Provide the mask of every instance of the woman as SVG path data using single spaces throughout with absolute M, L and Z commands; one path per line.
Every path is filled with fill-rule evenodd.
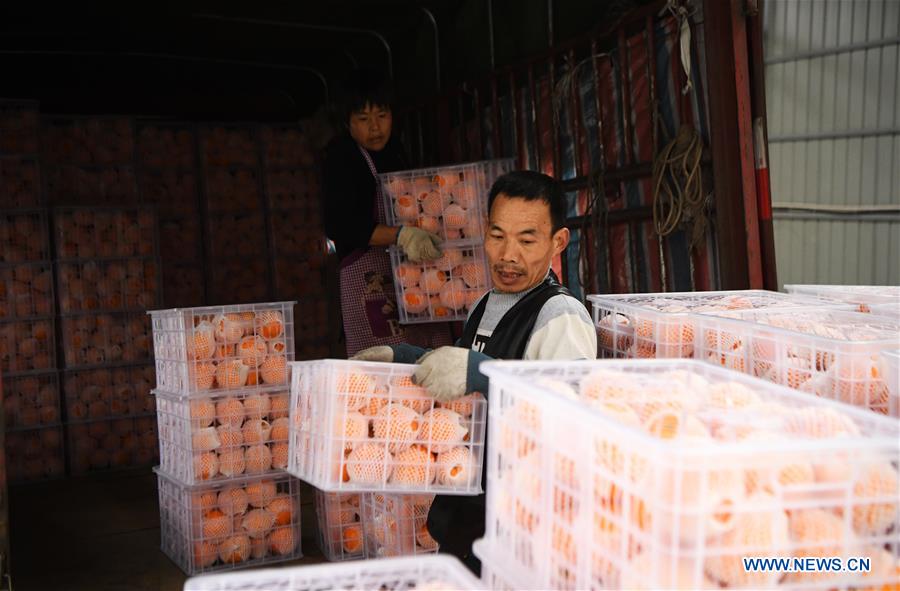
M 362 75 L 349 90 L 341 115 L 347 130 L 333 140 L 327 148 L 324 166 L 324 211 L 326 234 L 334 241 L 340 262 L 340 284 L 341 306 L 348 357 L 367 347 L 405 343 L 430 348 L 451 344 L 451 335 L 447 323 L 400 326 L 388 247 L 396 244 L 414 262 L 433 260 L 441 256 L 439 237 L 413 226 L 387 226 L 385 208 L 376 174 L 408 169 L 399 141 L 392 136 L 391 94 L 386 85 Z

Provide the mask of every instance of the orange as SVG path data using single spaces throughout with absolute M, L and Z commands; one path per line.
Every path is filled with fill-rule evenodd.
M 272 465 L 272 457 L 271 452 L 267 446 L 262 444 L 249 447 L 246 449 L 245 456 L 246 472 L 249 474 L 257 474 L 265 472 L 271 469 Z
M 257 538 L 251 538 L 251 557 L 256 560 L 264 558 L 268 552 L 268 539 L 265 537 L 261 537 Z
M 421 446 L 414 445 L 394 455 L 394 467 L 390 482 L 395 485 L 414 488 L 428 486 L 435 480 L 434 458 Z
M 267 350 L 270 355 L 286 355 L 287 351 L 287 345 L 284 340 L 276 339 L 269 342 L 268 345 Z
M 288 495 L 282 494 L 275 497 L 267 507 L 268 511 L 275 516 L 275 525 L 288 525 L 292 522 L 293 508 L 293 499 Z
M 218 557 L 218 549 L 216 545 L 208 541 L 202 540 L 194 543 L 194 567 L 198 569 L 203 569 L 212 566 L 216 561 Z
M 268 347 L 264 339 L 255 335 L 251 335 L 243 338 L 240 342 L 238 349 L 240 357 L 243 363 L 250 367 L 258 367 L 266 357 L 268 352 Z
M 193 361 L 211 359 L 215 352 L 215 331 L 213 325 L 208 322 L 201 322 L 198 326 L 194 328 L 192 335 L 188 343 L 188 359 Z
M 834 393 L 837 399 L 843 402 L 887 414 L 888 408 L 889 391 L 879 368 L 878 362 L 868 357 L 852 356 L 848 354 L 842 358 L 828 371 L 834 382 Z
M 246 396 L 243 400 L 243 404 L 247 418 L 254 419 L 263 419 L 269 414 L 271 402 L 269 396 L 261 393 L 262 394 L 251 394 Z
M 437 294 L 447 280 L 446 274 L 442 271 L 434 268 L 427 268 L 422 274 L 419 283 L 419 287 L 425 292 L 429 294 Z
M 401 263 L 396 269 L 396 275 L 402 287 L 407 288 L 417 285 L 421 275 L 422 270 L 419 266 L 408 262 L 406 263 Z
M 283 417 L 281 418 L 275 419 L 271 426 L 270 439 L 275 442 L 282 441 L 287 442 L 289 437 L 289 429 L 290 425 L 289 418 Z
M 220 425 L 226 425 L 239 428 L 243 423 L 245 416 L 245 410 L 243 404 L 239 398 L 221 398 L 216 404 L 216 413 L 218 421 Z
M 406 311 L 411 314 L 420 314 L 428 308 L 428 299 L 421 289 L 415 286 L 405 287 L 402 298 L 401 303 Z
M 346 460 L 346 470 L 350 481 L 370 485 L 384 485 L 390 476 L 393 466 L 393 457 L 385 450 L 383 446 L 372 443 L 366 443 L 353 448 Z
M 450 410 L 457 413 L 464 418 L 469 418 L 473 414 L 475 402 L 483 399 L 480 393 L 475 392 L 448 402 L 440 403 L 440 407 Z
M 867 465 L 861 470 L 861 475 L 854 485 L 853 496 L 852 522 L 854 531 L 861 536 L 868 537 L 884 534 L 895 523 L 898 512 L 898 502 L 897 497 L 900 486 L 897 470 L 887 462 L 881 462 Z M 873 498 L 893 499 L 893 501 L 871 502 Z
M 434 408 L 422 417 L 423 424 L 419 436 L 419 440 L 431 453 L 441 453 L 449 450 L 461 442 L 468 433 L 468 428 L 463 425 L 462 417 L 457 413 L 445 408 Z
M 249 502 L 253 507 L 262 508 L 266 507 L 276 497 L 276 486 L 274 482 L 270 480 L 263 480 L 265 481 L 254 482 L 246 485 L 245 489 L 247 493 Z
M 354 553 L 359 552 L 362 548 L 362 531 L 360 525 L 350 525 L 342 529 L 342 545 L 344 550 L 349 553 Z
M 271 448 L 272 464 L 273 468 L 280 470 L 284 470 L 287 468 L 289 461 L 289 445 L 286 441 L 282 443 L 275 443 Z
M 423 419 L 416 411 L 401 404 L 391 403 L 381 409 L 372 420 L 374 437 L 387 443 L 388 451 L 395 453 L 405 450 L 418 438 Z
M 237 359 L 233 359 L 220 362 L 216 370 L 216 382 L 219 388 L 233 389 L 242 387 L 246 384 L 249 370 L 247 366 Z
M 433 400 L 424 388 L 416 385 L 412 382 L 411 376 L 403 376 L 392 379 L 392 389 L 395 396 L 394 400 L 420 414 L 430 410 L 433 406 Z M 387 403 L 386 397 L 383 403 Z
M 442 305 L 453 310 L 459 310 L 465 306 L 466 298 L 466 289 L 462 279 L 454 278 L 445 283 L 441 288 L 439 296 Z
M 213 478 L 218 474 L 219 470 L 218 456 L 213 452 L 209 452 L 194 455 L 194 470 L 195 478 L 201 480 L 207 480 Z
M 216 417 L 215 405 L 210 399 L 190 400 L 190 414 L 193 428 L 204 428 L 212 425 Z
M 250 553 L 250 539 L 245 535 L 235 535 L 227 538 L 219 545 L 219 556 L 224 563 L 229 564 L 233 564 L 246 561 L 249 557 Z
M 428 215 L 438 217 L 442 215 L 444 207 L 450 204 L 451 200 L 451 196 L 448 194 L 442 195 L 433 191 L 419 197 L 423 212 Z
M 192 434 L 192 449 L 195 451 L 210 451 L 216 449 L 221 446 L 221 442 L 218 436 L 216 429 L 212 427 L 208 427 L 196 430 Z
M 270 356 L 265 359 L 259 369 L 259 376 L 264 383 L 271 385 L 283 384 L 287 382 L 287 365 L 285 356 Z
M 289 416 L 290 402 L 289 394 L 286 393 L 270 394 L 270 410 L 269 415 L 272 420 L 281 418 L 285 418 Z
M 196 390 L 208 390 L 213 388 L 216 371 L 216 365 L 212 363 L 206 363 L 198 362 L 190 365 L 191 383 Z
M 223 360 L 232 358 L 236 356 L 237 351 L 235 345 L 231 344 L 217 344 L 215 353 L 214 358 Z
M 246 512 L 249 502 L 245 489 L 238 487 L 224 489 L 217 495 L 217 506 L 222 513 L 229 516 L 242 515 Z
M 372 377 L 364 373 L 354 372 L 340 374 L 336 381 L 336 390 L 340 394 L 346 409 L 352 411 L 356 411 L 366 404 L 369 395 L 375 393 L 376 389 L 376 382 Z
M 244 332 L 242 323 L 239 316 L 232 314 L 220 315 L 214 317 L 212 323 L 214 330 L 216 340 L 220 343 L 226 343 L 233 344 L 238 342 L 241 338 Z
M 438 544 L 431 535 L 426 525 L 422 523 L 416 531 L 416 541 L 425 551 L 438 551 Z
M 474 468 L 472 461 L 472 453 L 467 447 L 459 446 L 438 455 L 436 462 L 436 482 L 441 485 L 459 487 L 467 487 L 472 480 Z
M 439 218 L 432 215 L 420 215 L 417 220 L 416 225 L 423 230 L 436 234 L 440 234 L 442 226 Z
M 803 509 L 790 512 L 789 517 L 789 531 L 795 557 L 839 557 L 843 555 L 843 548 L 846 541 L 851 548 L 854 541 L 845 539 L 845 529 L 843 525 L 843 520 L 832 513 L 821 509 Z M 841 575 L 837 573 L 788 573 L 785 578 L 785 582 L 796 583 L 809 583 L 826 580 Z
M 294 551 L 296 544 L 292 527 L 281 527 L 274 530 L 268 537 L 269 547 L 274 553 L 281 555 L 287 555 Z
M 396 200 L 394 209 L 398 219 L 405 221 L 408 221 L 416 218 L 419 212 L 418 203 L 415 197 L 407 193 L 399 196 Z
M 465 209 L 459 205 L 454 203 L 447 206 L 443 212 L 443 220 L 446 227 L 457 229 L 464 227 L 467 220 L 467 213 Z
M 459 181 L 459 173 L 455 172 L 446 172 L 435 175 L 431 180 L 436 186 L 442 189 L 450 189 L 456 185 Z
M 432 263 L 438 269 L 446 273 L 450 271 L 461 264 L 465 258 L 461 250 L 454 248 L 444 248 L 442 256 Z
M 617 356 L 622 354 L 631 346 L 632 340 L 632 331 L 629 318 L 623 315 L 610 313 L 601 318 L 598 324 L 598 341 L 600 348 Z
M 284 330 L 283 319 L 281 313 L 277 311 L 272 310 L 260 312 L 257 316 L 257 320 L 258 333 L 264 338 L 268 340 L 274 339 L 282 335 Z
M 268 422 L 264 420 L 254 419 L 248 419 L 243 425 L 242 430 L 244 442 L 248 444 L 258 444 L 268 442 L 272 428 Z
M 343 445 L 343 450 L 348 451 L 352 450 L 354 446 L 368 439 L 368 420 L 364 416 L 357 412 L 348 412 L 342 415 L 340 413 L 336 418 L 334 432 L 334 436 L 336 440 L 336 445 Z
M 239 447 L 221 451 L 218 456 L 219 469 L 219 473 L 226 477 L 231 477 L 245 473 L 246 467 L 243 450 Z
M 217 509 L 213 509 L 206 514 L 202 521 L 202 531 L 205 538 L 215 539 L 226 535 L 231 534 L 232 520 L 230 516 Z
M 246 513 L 241 522 L 241 526 L 246 533 L 252 537 L 263 537 L 274 526 L 276 518 L 273 514 L 266 509 L 252 509 Z
M 243 435 L 240 429 L 227 425 L 222 425 L 217 428 L 217 432 L 223 448 L 232 448 L 243 444 Z
M 453 270 L 452 275 L 462 279 L 467 287 L 472 288 L 481 288 L 486 287 L 486 275 L 483 266 L 471 262 L 467 262 L 459 265 Z

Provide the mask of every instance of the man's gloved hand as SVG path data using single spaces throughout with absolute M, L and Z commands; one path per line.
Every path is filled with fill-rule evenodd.
M 419 366 L 413 377 L 413 382 L 425 388 L 431 396 L 440 402 L 449 402 L 474 391 L 487 392 L 487 378 L 477 370 L 480 363 L 491 358 L 481 353 L 460 347 L 445 346 L 429 352 L 418 360 Z
M 393 349 L 389 346 L 374 346 L 362 350 L 349 358 L 349 360 L 358 361 L 383 362 L 392 362 L 394 358 L 394 354 Z
M 413 226 L 403 226 L 397 236 L 397 243 L 410 260 L 415 263 L 433 260 L 440 258 L 442 254 L 441 247 L 441 238 L 434 234 Z
M 392 362 L 399 363 L 413 364 L 426 353 L 425 349 L 404 343 L 401 344 L 388 346 L 376 346 L 361 350 L 348 360 L 360 361 L 383 362 L 388 363 Z

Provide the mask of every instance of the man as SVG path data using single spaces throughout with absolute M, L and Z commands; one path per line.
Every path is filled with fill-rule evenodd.
M 489 262 L 494 288 L 482 297 L 471 311 L 457 346 L 444 346 L 429 352 L 406 344 L 370 348 L 359 353 L 355 359 L 388 362 L 419 363 L 414 379 L 439 401 L 449 401 L 472 392 L 487 392 L 487 378 L 478 371 L 479 364 L 488 359 L 519 359 L 566 360 L 595 358 L 597 351 L 596 331 L 585 307 L 559 284 L 550 267 L 552 259 L 567 247 L 570 235 L 564 225 L 566 206 L 561 184 L 546 175 L 528 171 L 516 171 L 503 176 L 496 181 L 489 194 L 489 230 L 484 242 L 485 253 Z M 485 532 L 485 495 L 475 497 L 437 496 L 428 517 L 429 531 L 444 551 L 456 555 L 478 574 L 481 566 L 471 553 L 471 543 Z

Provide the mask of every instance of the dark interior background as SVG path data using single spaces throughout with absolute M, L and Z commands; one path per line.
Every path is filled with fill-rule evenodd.
M 488 0 L 344 0 L 280 2 L 192 1 L 176 3 L 118 2 L 103 1 L 62 3 L 39 1 L 3 4 L 0 26 L 0 93 L 1 97 L 37 99 L 44 113 L 123 114 L 194 120 L 288 121 L 308 117 L 323 105 L 325 97 L 322 75 L 333 93 L 355 66 L 386 70 L 388 59 L 386 49 L 373 32 L 383 36 L 391 48 L 399 104 L 433 95 L 437 91 L 434 30 L 424 9 L 432 13 L 438 26 L 441 85 L 445 89 L 491 70 Z M 548 17 L 552 7 L 554 40 L 565 40 L 615 19 L 641 0 L 492 0 L 495 63 L 500 67 L 541 52 L 549 43 Z

